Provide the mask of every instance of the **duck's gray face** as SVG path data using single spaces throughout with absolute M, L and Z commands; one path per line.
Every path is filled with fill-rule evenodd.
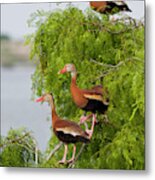
M 48 94 L 44 94 L 44 95 L 37 99 L 36 102 L 48 102 L 49 103 L 52 99 L 53 101 L 53 99 L 52 95 Z
M 58 72 L 59 74 L 63 74 L 67 72 L 72 72 L 76 70 L 74 65 L 72 64 L 66 64 L 63 69 Z

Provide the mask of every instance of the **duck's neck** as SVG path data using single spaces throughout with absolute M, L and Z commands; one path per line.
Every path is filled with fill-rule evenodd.
M 72 71 L 71 74 L 71 83 L 75 85 L 76 85 L 76 79 L 77 75 L 76 71 Z
M 58 118 L 55 108 L 53 100 L 51 98 L 50 102 L 51 110 L 52 122 L 52 126 L 53 128 L 55 123 L 58 119 Z

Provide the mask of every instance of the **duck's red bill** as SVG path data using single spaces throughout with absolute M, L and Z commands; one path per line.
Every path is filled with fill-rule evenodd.
M 66 67 L 63 68 L 63 69 L 58 72 L 58 74 L 64 74 L 66 71 Z
M 36 102 L 42 102 L 43 101 L 43 97 L 39 97 L 41 98 L 36 99 Z

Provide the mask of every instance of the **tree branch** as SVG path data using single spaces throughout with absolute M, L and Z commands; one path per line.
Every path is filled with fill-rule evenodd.
M 101 66 L 105 67 L 109 67 L 110 68 L 115 66 L 116 65 L 101 63 L 103 62 L 99 62 L 93 59 L 90 59 L 89 61 Z
M 96 22 L 92 22 L 94 23 L 88 22 L 79 22 L 77 21 L 78 24 L 83 25 L 89 26 L 90 25 L 92 27 L 98 27 L 100 31 L 105 31 L 111 34 L 120 34 L 124 33 L 128 31 L 134 30 L 134 29 L 139 27 L 139 26 L 135 19 L 128 16 L 127 17 L 111 21 L 111 23 L 124 22 L 122 23 L 126 22 L 126 28 L 120 29 L 122 30 L 114 31 L 109 28 L 108 28 L 104 25 L 99 22 L 100 23 Z M 129 22 L 131 25 L 131 22 L 134 26 L 132 28 L 128 28 L 128 26 L 127 22 Z M 98 29 L 87 29 L 90 31 L 98 31 Z M 139 25 L 143 25 L 142 23 Z
M 128 58 L 124 60 L 119 62 L 119 63 L 115 65 L 109 64 L 105 64 L 97 61 L 93 59 L 90 59 L 90 61 L 100 66 L 102 66 L 108 68 L 109 68 L 109 69 L 105 71 L 99 76 L 93 80 L 93 82 L 102 78 L 109 74 L 115 70 L 119 67 L 123 65 L 127 62 L 135 60 L 136 61 L 143 62 L 142 59 L 135 57 L 131 58 Z
M 55 146 L 55 147 L 46 158 L 46 161 L 48 161 L 56 152 L 57 151 L 59 150 L 63 143 L 61 141 L 60 143 Z

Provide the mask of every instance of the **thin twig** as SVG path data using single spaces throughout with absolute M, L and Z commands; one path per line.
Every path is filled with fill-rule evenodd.
M 116 65 L 101 63 L 103 62 L 99 62 L 93 59 L 90 59 L 89 61 L 101 66 L 105 67 L 109 67 L 110 68 L 115 66 Z
M 136 60 L 135 61 L 143 62 L 142 59 L 135 57 L 131 58 L 133 59 L 129 58 L 125 59 L 126 60 L 121 61 L 117 64 L 115 65 L 109 64 L 105 64 L 97 61 L 93 59 L 90 59 L 90 61 L 100 66 L 106 67 L 109 68 L 108 70 L 104 71 L 101 75 L 94 79 L 93 79 L 92 83 L 93 82 L 102 78 L 108 75 L 116 69 L 121 66 L 125 64 L 127 62 Z
M 26 148 L 29 152 L 34 153 L 34 148 L 29 146 L 29 148 L 27 144 L 22 144 L 18 142 L 16 142 L 16 146 L 17 145 L 24 148 L 25 150 Z
M 46 160 L 47 162 L 55 153 L 55 152 L 59 150 L 63 143 L 61 141 L 60 143 L 55 146 L 55 147 L 50 153 L 47 157 Z
M 79 21 L 75 22 L 81 25 L 84 25 L 94 27 L 99 27 L 100 32 L 101 31 L 105 31 L 111 34 L 117 34 L 115 35 L 120 34 L 125 33 L 125 32 L 134 30 L 134 29 L 139 27 L 137 24 L 136 20 L 130 17 L 126 17 L 122 19 L 117 19 L 117 22 L 116 20 L 112 22 L 115 23 L 121 21 L 127 22 L 127 19 L 131 25 L 132 22 L 134 25 L 132 28 L 128 28 L 128 26 L 125 27 L 125 29 L 117 30 L 119 31 L 114 31 L 108 28 L 104 25 L 99 22 L 100 23 L 96 22 L 77 22 Z M 89 29 L 89 31 L 98 31 L 98 29 Z

